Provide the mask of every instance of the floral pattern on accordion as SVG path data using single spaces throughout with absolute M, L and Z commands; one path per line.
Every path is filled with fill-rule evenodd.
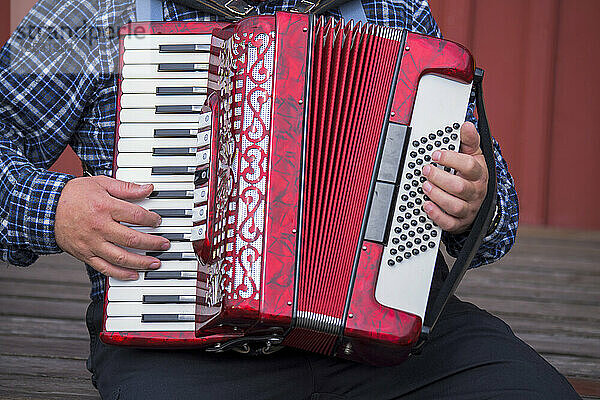
M 217 187 L 217 197 L 224 198 L 230 187 L 220 190 L 221 186 L 225 187 L 224 181 L 234 182 L 226 213 L 221 212 L 219 218 L 214 218 L 215 229 L 212 240 L 213 249 L 221 249 L 214 255 L 209 271 L 209 291 L 214 297 L 207 299 L 207 303 L 215 304 L 221 301 L 228 304 L 224 311 L 236 308 L 258 313 L 265 240 L 267 178 L 268 174 L 274 77 L 275 33 L 272 29 L 247 29 L 242 24 L 236 27 L 232 35 L 223 42 L 220 53 L 220 64 L 218 74 L 218 91 L 222 99 L 230 99 L 230 109 L 219 109 L 219 153 Z M 227 143 L 235 143 L 235 154 L 230 164 L 220 155 Z M 232 171 L 234 177 L 225 179 L 224 170 Z M 220 201 L 215 198 L 214 206 Z

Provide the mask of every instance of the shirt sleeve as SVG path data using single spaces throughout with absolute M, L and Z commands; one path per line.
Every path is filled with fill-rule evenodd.
M 487 233 L 470 266 L 472 268 L 493 262 L 499 259 L 510 250 L 515 241 L 518 224 L 519 209 L 517 195 L 513 179 L 508 170 L 508 166 L 502 155 L 498 142 L 492 137 L 496 169 L 497 191 L 497 213 L 492 230 Z M 412 30 L 441 38 L 442 34 L 433 16 L 426 0 L 415 1 L 413 12 Z M 442 239 L 450 256 L 457 257 L 466 240 L 468 233 L 454 234 L 443 232 Z M 468 106 L 466 120 L 477 125 L 477 120 L 474 115 L 475 104 L 471 102 Z
M 65 174 L 47 171 L 75 136 L 79 126 L 94 99 L 95 88 L 106 78 L 96 71 L 107 71 L 106 64 L 115 63 L 106 57 L 100 45 L 104 40 L 96 22 L 100 13 L 101 2 L 41 0 L 35 5 L 0 51 L 0 257 L 11 264 L 25 266 L 34 262 L 39 255 L 60 252 L 54 237 L 54 220 L 59 197 L 64 186 L 73 177 Z

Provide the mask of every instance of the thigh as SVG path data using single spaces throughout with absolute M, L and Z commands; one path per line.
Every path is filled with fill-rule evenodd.
M 501 320 L 469 303 L 453 298 L 435 328 L 429 341 L 424 347 L 421 354 L 412 356 L 406 362 L 394 367 L 375 368 L 361 365 L 311 357 L 311 363 L 317 377 L 317 392 L 336 394 L 346 399 L 492 399 L 575 399 L 579 398 L 565 378 L 531 348 L 515 336 L 510 328 Z
M 96 317 L 87 318 L 95 320 L 94 327 L 90 330 L 92 338 L 92 347 L 88 367 L 93 372 L 93 380 L 103 399 L 111 400 L 118 399 L 128 400 L 133 399 L 241 399 L 305 399 L 311 396 L 312 379 L 307 362 L 303 354 L 289 350 L 285 350 L 264 356 L 249 356 L 236 353 L 212 354 L 199 350 L 148 350 L 106 345 L 100 342 L 94 332 L 99 326 L 98 314 L 102 314 L 101 308 L 97 306 Z

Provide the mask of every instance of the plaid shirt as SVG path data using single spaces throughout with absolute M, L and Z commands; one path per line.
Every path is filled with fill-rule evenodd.
M 80 158 L 97 174 L 111 175 L 116 106 L 116 63 L 118 56 L 117 28 L 135 19 L 134 0 L 61 1 L 41 0 L 35 5 L 0 52 L 0 258 L 12 264 L 24 267 L 34 262 L 40 255 L 60 252 L 54 237 L 55 210 L 62 188 L 73 176 L 47 171 L 67 145 L 71 145 Z M 500 219 L 495 230 L 485 238 L 471 267 L 489 263 L 503 256 L 511 247 L 515 239 L 518 217 L 518 206 L 514 183 L 495 141 Z M 425 0 L 362 0 L 368 22 L 402 28 L 436 36 L 441 35 Z M 165 21 L 216 19 L 165 0 L 163 10 Z M 91 298 L 102 298 L 104 291 L 104 276 L 88 267 L 92 288 Z M 443 239 L 451 256 L 458 254 L 467 234 L 455 235 L 444 233 Z M 262 4 L 261 13 L 290 9 L 296 0 L 280 1 Z M 467 119 L 473 119 L 471 107 Z

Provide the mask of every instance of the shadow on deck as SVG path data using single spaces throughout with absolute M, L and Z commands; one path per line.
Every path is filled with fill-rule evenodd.
M 600 398 L 600 232 L 555 231 L 529 228 L 520 230 L 517 244 L 508 256 L 491 267 L 470 271 L 460 287 L 459 295 L 462 299 L 470 301 L 504 319 L 520 337 L 532 346 L 569 379 L 584 398 Z M 0 269 L 0 399 L 99 399 L 84 365 L 88 352 L 88 339 L 83 316 L 88 302 L 89 285 L 86 274 L 80 263 L 71 257 L 59 255 L 44 257 L 29 269 L 6 267 Z

